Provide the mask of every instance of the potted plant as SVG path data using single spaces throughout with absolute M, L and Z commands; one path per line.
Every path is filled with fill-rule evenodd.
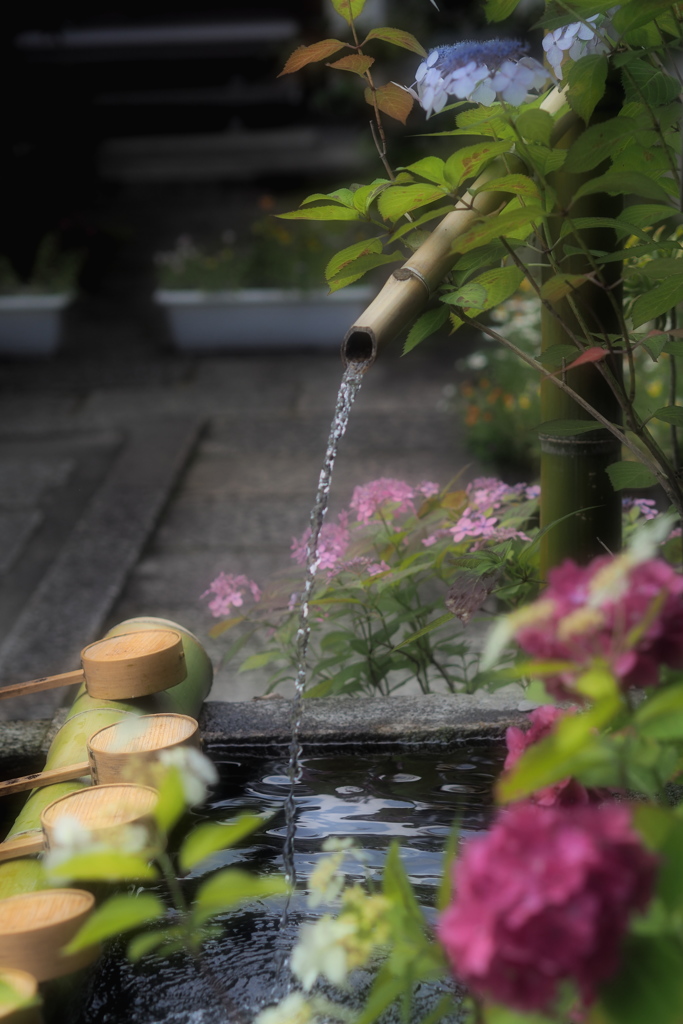
M 82 262 L 82 252 L 71 249 L 63 249 L 56 233 L 48 233 L 38 247 L 30 279 L 25 281 L 21 279 L 7 257 L 0 255 L 0 356 L 42 357 L 51 355 L 58 348 L 62 312 L 74 297 Z
M 330 239 L 329 225 L 312 225 L 306 237 L 291 233 L 288 226 L 272 218 L 257 221 L 243 238 L 230 228 L 217 238 L 200 241 L 187 235 L 179 236 L 172 248 L 156 254 L 158 283 L 154 298 L 166 313 L 173 342 L 182 351 L 214 351 L 228 348 L 293 346 L 316 347 L 338 347 L 350 321 L 363 310 L 376 291 L 372 285 L 357 286 L 337 292 L 325 287 L 324 269 L 338 245 L 338 237 Z

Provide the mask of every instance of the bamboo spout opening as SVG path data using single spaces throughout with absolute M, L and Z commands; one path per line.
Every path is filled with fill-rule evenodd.
M 369 367 L 377 357 L 377 343 L 375 335 L 372 329 L 353 326 L 347 333 L 342 342 L 341 354 L 344 365 L 355 364 L 365 364 Z

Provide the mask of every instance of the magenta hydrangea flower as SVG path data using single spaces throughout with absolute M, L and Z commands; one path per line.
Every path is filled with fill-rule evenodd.
M 507 754 L 503 770 L 508 771 L 514 767 L 528 748 L 551 734 L 557 722 L 572 712 L 563 710 L 552 705 L 544 705 L 533 710 L 529 716 L 531 725 L 526 731 L 513 725 L 506 730 Z M 547 807 L 555 806 L 568 807 L 599 803 L 613 796 L 612 790 L 593 787 L 587 788 L 571 776 L 550 786 L 535 791 L 530 798 L 537 805 Z
M 456 975 L 475 993 L 521 1011 L 551 1011 L 562 983 L 573 982 L 584 1005 L 594 1002 L 599 986 L 618 971 L 621 946 L 631 915 L 644 910 L 653 893 L 658 859 L 645 849 L 632 827 L 630 811 L 625 805 L 610 804 L 567 808 L 543 807 L 523 802 L 504 811 L 488 834 L 468 840 L 454 867 L 454 901 L 439 920 L 438 935 Z
M 557 659 L 572 662 L 579 671 L 596 659 L 604 660 L 624 687 L 645 687 L 658 683 L 660 664 L 683 669 L 683 577 L 662 559 L 652 559 L 630 566 L 625 555 L 617 558 L 602 555 L 583 568 L 569 559 L 548 573 L 548 586 L 539 600 L 518 613 L 519 624 L 515 631 L 516 640 L 524 650 L 540 659 Z M 557 698 L 576 698 L 573 686 L 576 670 L 546 679 L 546 687 Z
M 232 608 L 241 608 L 244 604 L 245 597 L 250 594 L 253 601 L 259 601 L 261 594 L 260 589 L 257 584 L 246 576 L 241 574 L 228 574 L 221 572 L 210 584 L 206 591 L 201 596 L 202 598 L 213 595 L 208 607 L 212 615 L 217 618 L 229 615 Z
M 355 488 L 349 507 L 356 512 L 357 520 L 362 523 L 369 523 L 380 511 L 386 519 L 392 519 L 397 515 L 416 512 L 415 500 L 419 498 L 423 500 L 438 493 L 439 489 L 437 484 L 427 481 L 421 483 L 415 488 L 403 481 L 392 478 L 381 478 Z

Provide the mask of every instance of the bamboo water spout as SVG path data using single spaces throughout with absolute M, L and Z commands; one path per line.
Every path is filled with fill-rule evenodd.
M 424 242 L 400 268 L 394 271 L 377 296 L 349 329 L 342 343 L 341 353 L 343 364 L 358 363 L 372 365 L 380 348 L 391 340 L 419 314 L 436 288 L 450 270 L 458 255 L 457 240 L 482 217 L 503 209 L 511 201 L 512 193 L 502 191 L 478 191 L 484 185 L 502 175 L 513 173 L 529 173 L 519 157 L 509 154 L 496 160 L 481 174 Z M 557 113 L 566 102 L 565 94 L 556 87 L 543 102 L 540 108 L 552 114 Z M 568 122 L 576 121 L 576 115 L 570 111 L 557 122 L 553 135 L 559 138 L 568 130 Z

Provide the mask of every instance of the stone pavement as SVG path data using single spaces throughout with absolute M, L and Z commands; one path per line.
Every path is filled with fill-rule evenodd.
M 264 678 L 220 665 L 226 641 L 208 637 L 212 621 L 200 596 L 218 571 L 242 573 L 258 581 L 289 563 L 289 543 L 307 527 L 341 374 L 337 345 L 321 350 L 271 354 L 266 349 L 201 358 L 155 351 L 143 343 L 121 343 L 69 352 L 49 361 L 0 362 L 0 631 L 0 685 L 77 667 L 79 650 L 115 623 L 139 614 L 171 618 L 198 634 L 217 667 L 211 700 L 243 700 L 264 691 Z M 456 340 L 445 340 L 400 359 L 400 345 L 382 355 L 366 376 L 340 450 L 332 487 L 331 513 L 348 502 L 354 486 L 380 476 L 445 483 L 461 470 L 466 481 L 479 473 L 463 449 L 454 419 L 440 409 L 443 386 L 452 380 Z M 68 697 L 60 690 L 0 703 L 0 718 L 45 718 Z

